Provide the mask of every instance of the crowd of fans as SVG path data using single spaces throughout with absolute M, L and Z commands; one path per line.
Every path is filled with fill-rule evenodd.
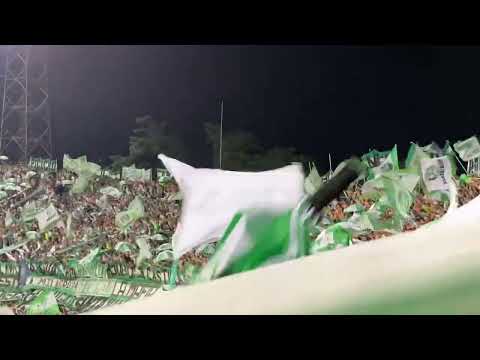
M 118 254 L 112 250 L 118 242 L 126 242 L 132 244 L 132 249 L 136 248 L 135 239 L 140 235 L 153 235 L 157 233 L 164 235 L 164 239 L 168 241 L 175 229 L 179 217 L 181 203 L 175 197 L 178 193 L 178 187 L 173 179 L 165 182 L 151 181 L 123 181 L 105 176 L 99 176 L 93 179 L 84 193 L 74 195 L 69 191 L 77 176 L 66 171 L 50 172 L 34 171 L 23 165 L 1 165 L 0 170 L 0 184 L 7 184 L 5 192 L 7 196 L 0 200 L 0 236 L 3 240 L 0 244 L 0 250 L 16 244 L 26 239 L 28 232 L 36 232 L 38 238 L 19 248 L 0 255 L 0 261 L 17 260 L 21 258 L 34 258 L 38 260 L 49 258 L 61 258 L 56 254 L 64 254 L 81 258 L 89 253 L 92 247 L 101 246 L 104 251 L 103 261 L 124 261 L 134 266 L 135 251 L 125 254 Z M 41 234 L 37 221 L 24 222 L 24 215 L 27 208 L 40 211 L 51 205 L 54 206 L 60 217 L 56 226 Z M 118 213 L 127 209 L 131 201 L 137 196 L 142 199 L 145 210 L 145 216 L 137 221 L 126 231 L 122 231 L 115 223 L 115 217 Z M 99 190 L 108 187 L 113 187 L 121 192 L 121 196 L 117 197 L 102 194 Z M 88 245 L 78 247 L 74 253 L 69 254 L 65 250 L 83 242 Z

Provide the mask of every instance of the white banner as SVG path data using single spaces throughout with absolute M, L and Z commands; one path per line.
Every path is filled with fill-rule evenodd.
M 449 191 L 449 185 L 451 174 L 451 166 L 449 158 L 446 156 L 437 158 L 429 159 L 424 159 L 421 161 L 422 177 L 427 189 L 429 192 L 436 191 Z

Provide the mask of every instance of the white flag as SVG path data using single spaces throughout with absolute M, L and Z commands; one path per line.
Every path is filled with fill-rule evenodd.
M 60 217 L 56 209 L 53 205 L 51 205 L 35 216 L 38 222 L 39 226 L 40 232 L 42 232 L 46 230 L 52 226 L 60 220 Z
M 480 144 L 476 136 L 473 136 L 463 141 L 457 142 L 454 144 L 454 148 L 458 153 L 461 159 L 465 161 L 468 161 L 480 156 Z
M 422 177 L 427 189 L 429 192 L 436 191 L 443 191 L 447 192 L 449 191 L 451 172 L 451 164 L 449 158 L 446 156 L 437 158 L 429 159 L 424 159 L 421 161 Z

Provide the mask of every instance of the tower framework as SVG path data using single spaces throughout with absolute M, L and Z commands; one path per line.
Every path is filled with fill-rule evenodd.
M 47 46 L 20 45 L 22 46 L 7 46 L 4 70 L 1 119 L 0 130 L 0 155 L 7 155 L 10 159 L 18 161 L 27 161 L 32 156 L 53 158 L 52 134 L 48 87 L 47 54 Z

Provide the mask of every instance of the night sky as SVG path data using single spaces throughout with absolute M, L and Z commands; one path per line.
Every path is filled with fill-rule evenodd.
M 445 139 L 458 140 L 478 133 L 480 82 L 480 48 L 443 47 L 277 46 L 76 46 L 51 46 L 49 52 L 50 96 L 57 154 L 69 153 L 74 156 L 84 154 L 94 161 L 112 154 L 127 154 L 128 138 L 138 116 L 150 114 L 157 120 L 164 120 L 181 132 L 183 140 L 193 149 L 189 162 L 197 166 L 209 166 L 211 152 L 205 143 L 202 124 L 207 121 L 218 121 L 218 98 L 223 95 L 225 102 L 224 129 L 243 129 L 255 132 L 265 146 L 292 146 L 316 159 L 324 170 L 328 163 L 328 152 L 332 153 L 334 164 L 353 154 L 361 155 L 370 148 L 387 149 L 397 143 L 403 158 L 410 141 L 418 140 L 422 145 L 436 139 L 442 146 Z

